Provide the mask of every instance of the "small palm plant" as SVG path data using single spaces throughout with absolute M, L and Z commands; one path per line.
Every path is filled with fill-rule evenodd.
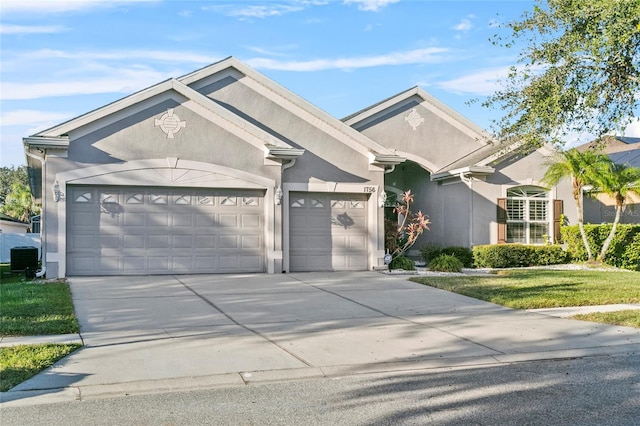
M 578 220 L 578 224 L 581 235 L 589 261 L 593 261 L 593 254 L 584 229 L 583 191 L 585 186 L 596 184 L 600 174 L 609 167 L 610 160 L 605 156 L 590 150 L 582 152 L 573 148 L 566 151 L 557 151 L 547 160 L 546 164 L 548 167 L 542 180 L 546 184 L 552 186 L 556 185 L 562 180 L 566 178 L 571 179 L 572 185 L 572 194 L 576 203 Z
M 625 164 L 618 164 L 608 159 L 607 167 L 603 169 L 601 174 L 597 177 L 597 189 L 609 195 L 615 202 L 616 208 L 616 212 L 610 232 L 604 242 L 598 257 L 599 261 L 604 261 L 607 252 L 615 235 L 618 223 L 620 222 L 621 216 L 627 203 L 632 195 L 640 195 L 640 168 L 629 166 Z

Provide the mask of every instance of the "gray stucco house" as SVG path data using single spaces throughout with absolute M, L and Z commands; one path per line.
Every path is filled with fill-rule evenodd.
M 548 151 L 543 148 L 525 156 L 496 145 L 484 131 L 416 86 L 340 121 L 232 57 L 181 77 L 168 80 L 24 139 L 32 190 L 42 205 L 43 260 L 47 276 L 267 272 L 350 270 L 370 270 L 384 265 L 384 219 L 396 197 L 409 188 L 416 194 L 416 207 L 429 216 L 432 225 L 415 247 L 427 243 L 469 246 L 502 242 L 543 243 L 556 235 L 563 202 L 572 202 L 570 187 L 544 188 L 539 182 L 545 170 L 541 165 Z M 566 215 L 570 222 L 575 220 L 570 209 Z

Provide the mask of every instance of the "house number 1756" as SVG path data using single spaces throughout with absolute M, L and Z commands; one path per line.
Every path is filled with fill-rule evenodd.
M 376 192 L 376 188 L 372 186 L 365 186 L 364 189 L 364 193 L 374 193 Z

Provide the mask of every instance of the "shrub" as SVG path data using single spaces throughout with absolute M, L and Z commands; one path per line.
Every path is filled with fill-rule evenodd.
M 429 265 L 431 261 L 442 254 L 453 255 L 461 261 L 464 267 L 470 268 L 473 267 L 473 255 L 472 250 L 466 247 L 458 246 L 450 246 L 442 248 L 433 244 L 427 244 L 420 249 L 422 259 Z
M 438 246 L 433 244 L 428 244 L 420 248 L 421 258 L 428 264 L 442 253 L 442 249 Z
M 554 245 L 537 246 L 518 244 L 497 244 L 495 245 L 482 245 L 473 247 L 473 255 L 475 266 L 489 268 L 497 268 L 520 267 L 557 264 L 566 262 L 568 258 L 567 253 L 563 251 L 560 246 Z
M 398 256 L 391 261 L 389 265 L 389 269 L 415 270 L 415 266 L 414 261 L 404 256 Z
M 638 271 L 640 271 L 640 225 L 630 224 L 618 224 L 617 230 L 613 240 L 606 254 L 605 263 L 618 267 Z M 588 259 L 577 224 L 572 226 L 563 226 L 561 229 L 563 239 L 567 246 L 567 251 L 573 260 L 582 261 Z M 588 241 L 595 256 L 600 250 L 611 229 L 612 224 L 585 224 L 584 226 Z
M 473 267 L 474 262 L 473 259 L 473 254 L 471 249 L 467 247 L 457 246 L 446 247 L 442 250 L 442 254 L 446 254 L 454 256 L 462 262 L 463 266 L 469 268 Z
M 429 265 L 429 269 L 433 271 L 446 272 L 461 272 L 463 265 L 462 261 L 455 256 L 450 254 L 442 254 L 431 260 Z

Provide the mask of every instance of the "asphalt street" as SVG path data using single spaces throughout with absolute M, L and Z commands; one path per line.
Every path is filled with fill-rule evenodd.
M 640 425 L 640 358 L 636 352 L 624 355 L 609 355 L 570 359 L 534 361 L 505 364 L 397 372 L 280 382 L 265 382 L 197 390 L 107 397 L 103 396 L 56 403 L 0 408 L 0 422 L 3 426 L 22 425 L 70 426 L 79 425 L 580 425 Z

